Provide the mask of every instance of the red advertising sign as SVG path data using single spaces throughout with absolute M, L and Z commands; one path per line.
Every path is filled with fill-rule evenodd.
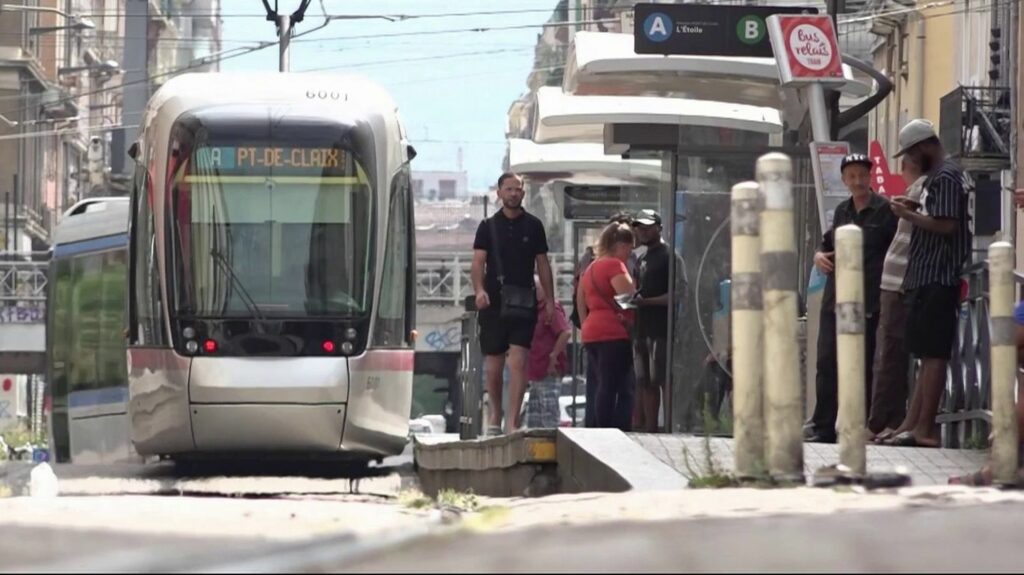
M 797 82 L 840 82 L 845 81 L 837 38 L 831 17 L 827 15 L 774 15 L 768 18 L 768 26 L 776 60 L 779 67 L 781 84 L 787 84 Z
M 869 146 L 869 156 L 873 164 L 872 171 L 872 187 L 875 192 L 886 197 L 894 197 L 903 195 L 907 186 L 901 175 L 895 175 L 890 172 L 887 159 L 880 144 L 877 140 L 872 140 Z

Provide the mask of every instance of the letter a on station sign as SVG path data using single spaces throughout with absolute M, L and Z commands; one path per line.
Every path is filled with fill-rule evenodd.
M 644 30 L 648 39 L 653 42 L 663 42 L 667 40 L 671 37 L 671 30 L 673 27 L 672 21 L 667 14 L 656 12 L 648 16 L 644 23 Z

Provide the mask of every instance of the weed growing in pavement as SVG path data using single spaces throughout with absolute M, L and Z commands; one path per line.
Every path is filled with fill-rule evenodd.
M 684 456 L 683 460 L 687 470 L 686 477 L 690 488 L 722 488 L 739 486 L 739 481 L 731 474 L 721 468 L 715 460 L 711 443 L 711 435 L 717 427 L 717 419 L 712 415 L 710 407 L 710 398 L 706 395 L 702 412 L 704 421 L 703 430 L 703 462 L 697 462 L 695 458 L 684 444 Z
M 988 440 L 979 434 L 973 434 L 968 436 L 963 443 L 963 449 L 972 450 L 985 450 L 989 448 Z
M 434 501 L 422 493 L 416 490 L 409 490 L 400 492 L 398 499 L 400 504 L 405 507 L 418 510 L 430 508 L 434 506 Z
M 471 512 L 482 511 L 486 509 L 481 507 L 478 497 L 472 492 L 460 492 L 449 488 L 438 492 L 436 500 L 416 490 L 401 491 L 398 498 L 400 504 L 411 509 L 447 508 L 457 510 L 461 512 Z
M 439 506 L 454 508 L 462 511 L 473 512 L 479 510 L 479 500 L 475 494 L 471 491 L 464 493 L 449 489 L 445 489 L 438 492 L 437 502 Z

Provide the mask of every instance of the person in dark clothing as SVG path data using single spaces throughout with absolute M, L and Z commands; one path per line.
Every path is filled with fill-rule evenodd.
M 538 275 L 547 301 L 543 303 L 541 320 L 550 324 L 554 310 L 553 285 L 545 230 L 541 221 L 524 210 L 522 204 L 524 194 L 523 181 L 517 174 L 505 173 L 498 180 L 498 192 L 503 208 L 481 223 L 476 234 L 471 272 L 478 318 L 481 352 L 485 356 L 484 367 L 487 391 L 491 406 L 487 436 L 501 434 L 503 385 L 502 376 L 507 354 L 509 367 L 509 393 L 508 428 L 511 432 L 520 426 L 520 411 L 527 384 L 527 360 L 537 321 L 536 311 L 531 309 L 529 317 L 504 317 L 502 298 L 529 290 L 531 302 L 535 302 L 534 273 Z
M 634 346 L 636 381 L 637 412 L 636 427 L 640 432 L 657 433 L 661 406 L 661 396 L 665 390 L 667 379 L 668 314 L 669 280 L 672 251 L 662 238 L 662 222 L 660 216 L 655 210 L 645 209 L 632 222 L 638 242 L 648 247 L 639 261 L 638 296 L 635 301 L 637 307 L 637 330 Z M 682 260 L 677 256 L 677 269 L 682 270 Z
M 908 304 L 906 335 L 907 348 L 913 357 L 922 361 L 906 418 L 886 444 L 910 447 L 936 447 L 940 444 L 935 420 L 945 386 L 947 367 L 956 339 L 962 268 L 970 260 L 972 243 L 969 209 L 968 183 L 960 167 L 948 157 L 931 122 L 915 118 L 901 130 L 899 140 L 901 148 L 897 156 L 907 155 L 927 174 L 920 200 L 916 202 L 898 198 L 893 201 L 892 210 L 899 217 L 913 224 L 907 270 L 903 282 Z
M 838 376 L 836 335 L 834 253 L 834 230 L 848 224 L 855 224 L 863 230 L 863 271 L 864 287 L 866 404 L 870 404 L 872 364 L 879 316 L 881 279 L 885 257 L 897 229 L 898 221 L 885 198 L 873 192 L 870 187 L 870 171 L 873 163 L 864 154 L 852 154 L 842 159 L 841 168 L 843 180 L 852 196 L 837 206 L 832 227 L 825 233 L 820 251 L 814 257 L 815 264 L 827 277 L 822 306 L 818 335 L 816 387 L 816 405 L 811 421 L 804 432 L 807 441 L 834 443 L 836 439 L 836 422 L 838 410 Z

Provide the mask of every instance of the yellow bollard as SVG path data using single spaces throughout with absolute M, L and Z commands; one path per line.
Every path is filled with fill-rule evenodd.
M 731 200 L 731 318 L 733 382 L 733 424 L 735 472 L 739 479 L 751 479 L 763 476 L 766 471 L 765 460 L 763 394 L 762 375 L 763 331 L 759 225 L 760 199 L 759 185 L 755 182 L 743 182 L 733 186 Z
M 854 475 L 863 477 L 866 472 L 865 323 L 864 302 L 863 237 L 862 231 L 857 225 L 847 225 L 835 230 L 836 262 L 836 313 L 838 381 L 838 417 L 837 421 L 840 463 L 849 468 Z
M 802 429 L 803 415 L 797 332 L 797 267 L 792 185 L 792 164 L 789 157 L 780 153 L 770 153 L 758 158 L 756 172 L 763 199 L 763 209 L 760 216 L 761 248 L 760 258 L 763 292 L 763 367 L 766 432 L 766 459 L 771 477 L 777 481 L 803 483 L 804 479 Z
M 1018 463 L 1018 425 L 1015 408 L 1015 394 L 1017 367 L 1016 330 L 1013 314 L 1014 303 L 1013 248 L 1010 243 L 1001 241 L 990 245 L 988 256 L 991 331 L 990 340 L 992 425 L 993 429 L 992 455 L 993 475 L 995 483 L 1006 484 L 1016 483 Z

